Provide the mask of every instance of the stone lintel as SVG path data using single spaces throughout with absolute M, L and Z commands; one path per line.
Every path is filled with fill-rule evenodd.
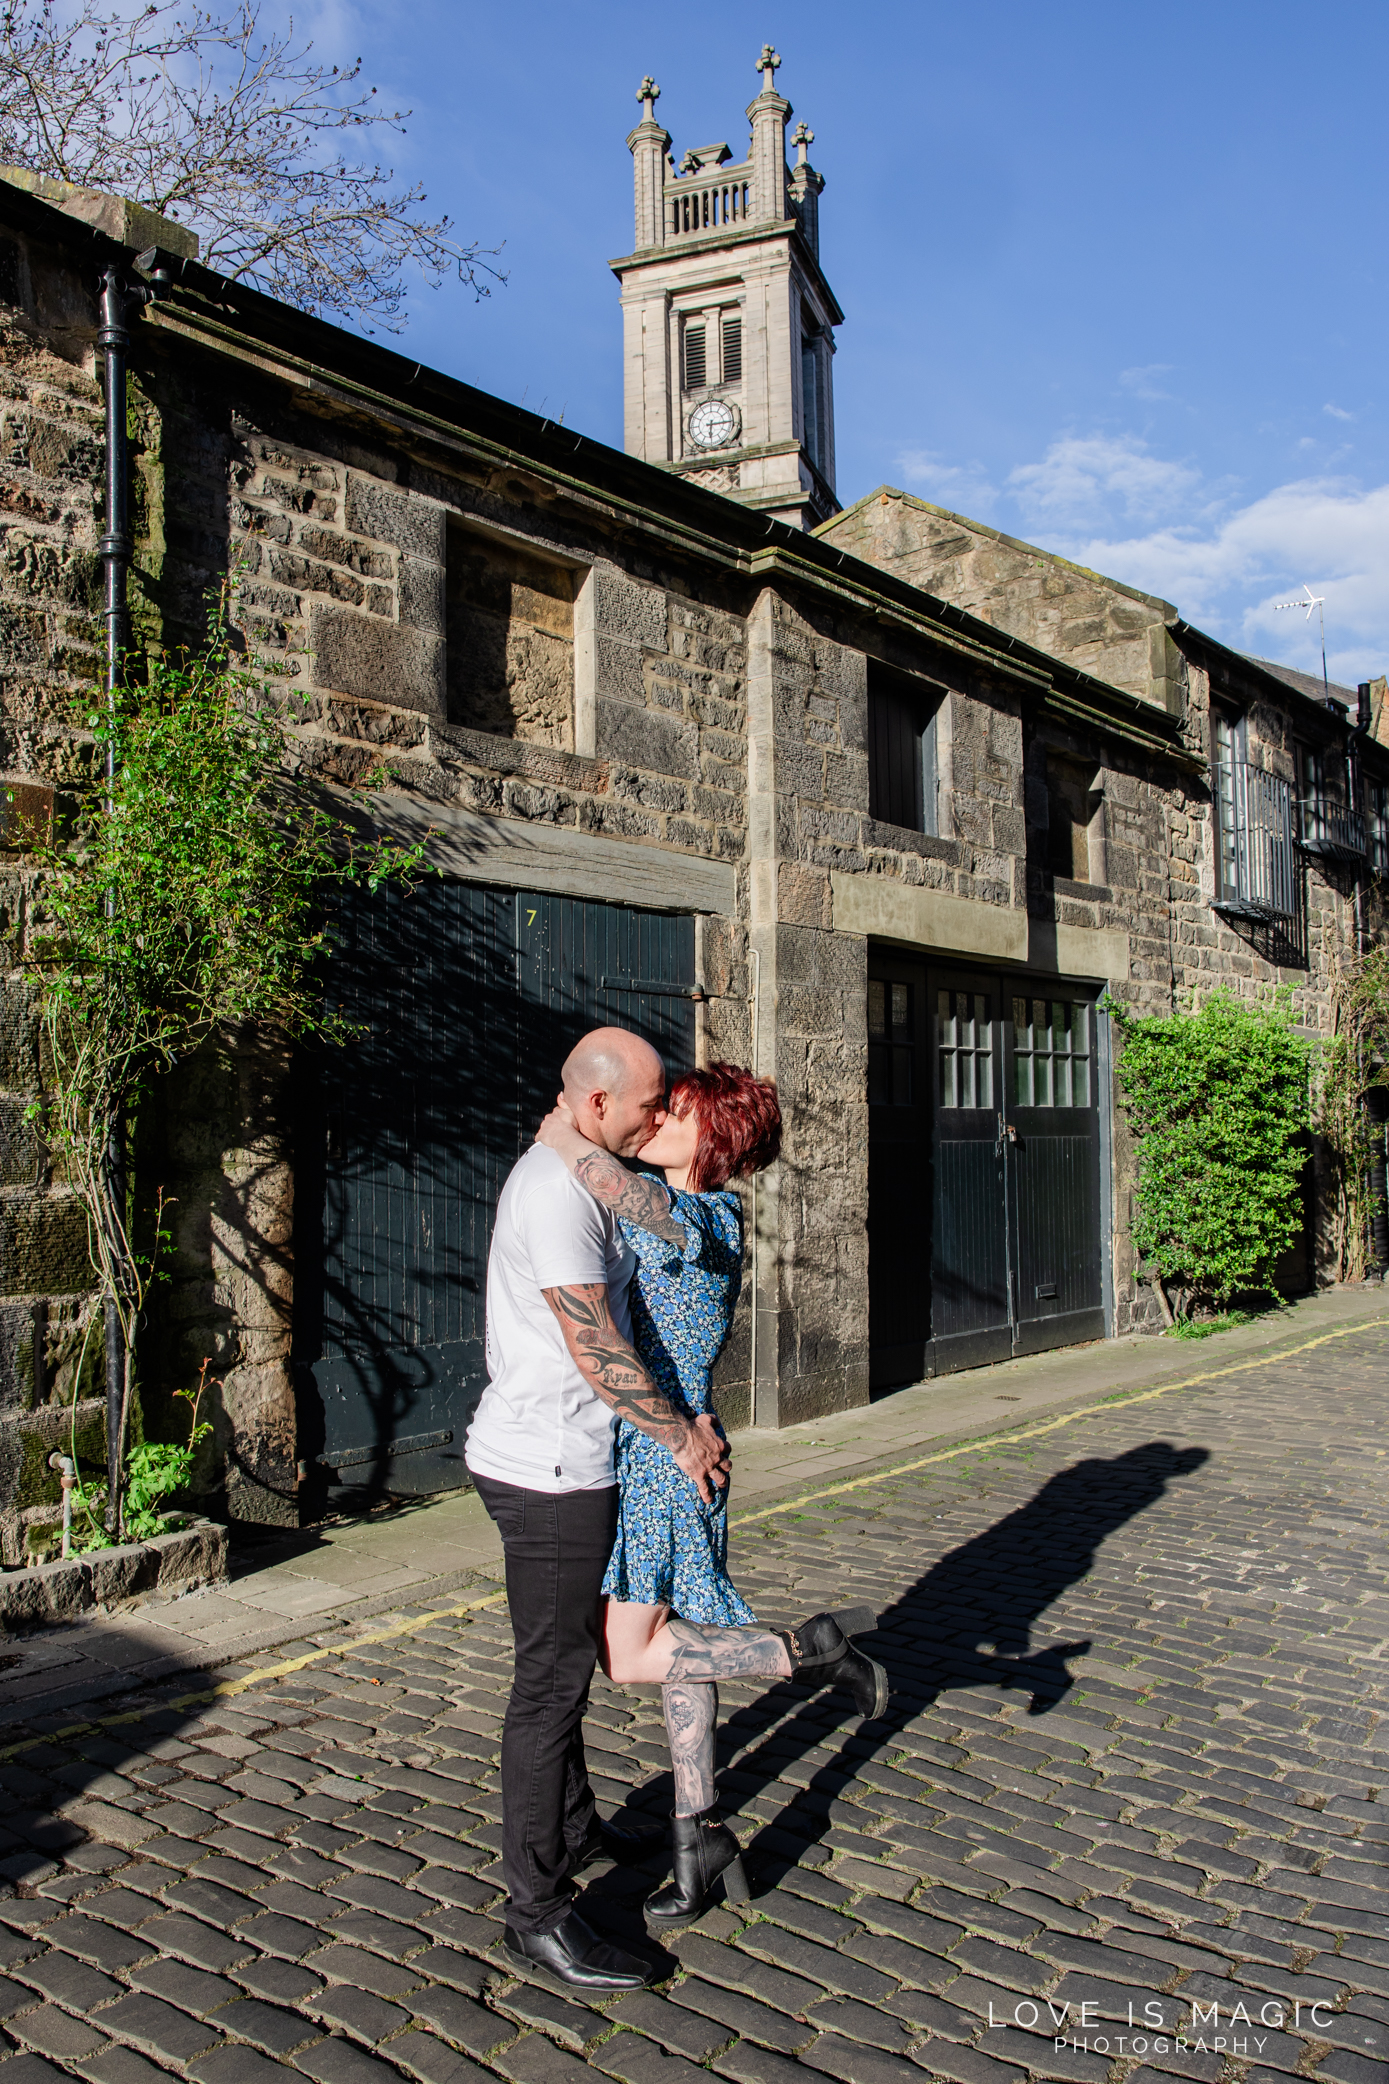
M 1115 929 L 1082 927 L 1035 919 L 1029 920 L 1028 962 L 1032 968 L 1055 969 L 1059 974 L 1114 983 L 1126 982 L 1130 974 L 1130 938 L 1126 932 Z
M 1025 962 L 1028 958 L 1028 919 L 1016 910 L 892 880 L 831 871 L 834 930 L 889 939 L 924 948 L 936 948 L 997 961 Z
M 831 871 L 834 930 L 902 942 L 915 947 L 947 951 L 986 960 L 1016 962 L 1062 975 L 1108 982 L 1126 982 L 1130 973 L 1130 936 L 1122 930 L 1084 927 L 1027 917 L 1019 911 L 892 880 Z
M 418 800 L 385 791 L 371 801 L 373 826 L 406 840 L 427 839 L 427 857 L 446 877 L 561 894 L 650 909 L 735 916 L 736 872 L 729 864 L 605 836 L 482 815 L 455 806 L 421 805 Z

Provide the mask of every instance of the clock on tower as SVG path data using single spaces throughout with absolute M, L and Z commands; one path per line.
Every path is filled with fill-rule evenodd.
M 807 162 L 813 134 L 802 122 L 792 135 L 796 164 L 786 162 L 786 128 L 793 111 L 774 85 L 780 57 L 768 44 L 757 59 L 763 88 L 747 109 L 752 132 L 746 156 L 736 163 L 726 142 L 690 149 L 676 168 L 669 135 L 654 118 L 659 86 L 648 76 L 637 90 L 643 116 L 627 140 L 634 162 L 637 243 L 632 253 L 611 263 L 623 287 L 625 446 L 632 453 L 792 523 L 808 528 L 836 513 L 832 371 L 835 329 L 843 317 L 820 268 L 817 207 L 824 180 Z

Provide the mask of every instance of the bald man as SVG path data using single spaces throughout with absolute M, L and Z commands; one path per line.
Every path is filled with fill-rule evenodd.
M 487 1277 L 486 1352 L 489 1380 L 467 1436 L 466 1460 L 477 1488 L 502 1537 L 516 1655 L 502 1742 L 503 1870 L 510 1897 L 504 1943 L 512 1954 L 545 1968 L 578 1991 L 609 1992 L 640 1987 L 652 1978 L 647 1964 L 600 1940 L 572 1907 L 574 1874 L 596 1856 L 639 1856 L 644 1846 L 599 1821 L 585 1766 L 581 1727 L 601 1634 L 601 1584 L 613 1544 L 618 1506 L 612 1440 L 623 1417 L 667 1446 L 706 1500 L 727 1480 L 727 1446 L 709 1418 L 687 1419 L 657 1388 L 632 1347 L 627 1293 L 636 1265 L 613 1211 L 596 1201 L 555 1152 L 536 1144 L 514 1167 L 499 1198 Z M 563 1094 L 584 1136 L 617 1157 L 633 1157 L 665 1118 L 666 1069 L 655 1049 L 625 1029 L 601 1028 L 583 1037 L 563 1066 Z

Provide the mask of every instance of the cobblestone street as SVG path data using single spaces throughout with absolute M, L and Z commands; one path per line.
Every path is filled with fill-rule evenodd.
M 447 1613 L 400 1613 L 352 1642 L 182 1686 L 71 1710 L 6 1748 L 0 1866 L 1 2084 L 152 2084 L 164 2072 L 210 2084 L 286 2084 L 285 2069 L 325 2083 L 683 2084 L 699 2065 L 739 2084 L 792 2084 L 797 2065 L 852 2084 L 1001 2084 L 1024 2075 L 1071 2080 L 1300 2076 L 1356 2084 L 1389 2077 L 1388 1749 L 1376 1749 L 1389 1683 L 1384 1487 L 1389 1328 L 1381 1318 L 1222 1369 L 1217 1341 L 1192 1352 L 1193 1378 L 748 1513 L 735 1525 L 734 1570 L 763 1617 L 782 1624 L 829 1605 L 873 1602 L 895 1693 L 887 1720 L 861 1729 L 804 1687 L 723 1688 L 722 1795 L 749 1852 L 754 1899 L 744 1918 L 718 1906 L 663 1954 L 644 1938 L 639 1905 L 660 1870 L 591 1870 L 583 1906 L 595 1925 L 661 1963 L 659 1988 L 589 2008 L 499 1961 L 497 1738 L 509 1673 L 509 1633 L 499 1594 L 482 1583 Z M 657 1696 L 598 1682 L 586 1733 L 600 1802 L 661 1815 L 670 1803 Z

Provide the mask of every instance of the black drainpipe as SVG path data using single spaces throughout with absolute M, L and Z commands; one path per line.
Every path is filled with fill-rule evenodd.
M 130 283 L 115 265 L 104 270 L 100 297 L 101 321 L 96 343 L 102 355 L 106 413 L 106 526 L 98 544 L 98 555 L 105 568 L 106 686 L 108 708 L 113 710 L 122 678 L 129 633 L 127 578 L 134 549 L 129 527 L 129 467 L 126 413 L 130 321 L 170 280 L 156 249 L 139 255 L 136 266 L 150 270 L 151 284 Z M 106 1531 L 114 1537 L 119 1533 L 119 1487 L 126 1364 L 125 1345 L 117 1301 L 109 1296 L 104 1304 L 107 1471 Z M 118 1118 L 111 1122 L 106 1158 L 109 1193 L 120 1222 L 125 1223 L 125 1124 Z M 105 769 L 109 810 L 115 777 L 114 746 L 107 742 Z M 106 899 L 107 918 L 115 916 L 116 892 L 109 889 Z

